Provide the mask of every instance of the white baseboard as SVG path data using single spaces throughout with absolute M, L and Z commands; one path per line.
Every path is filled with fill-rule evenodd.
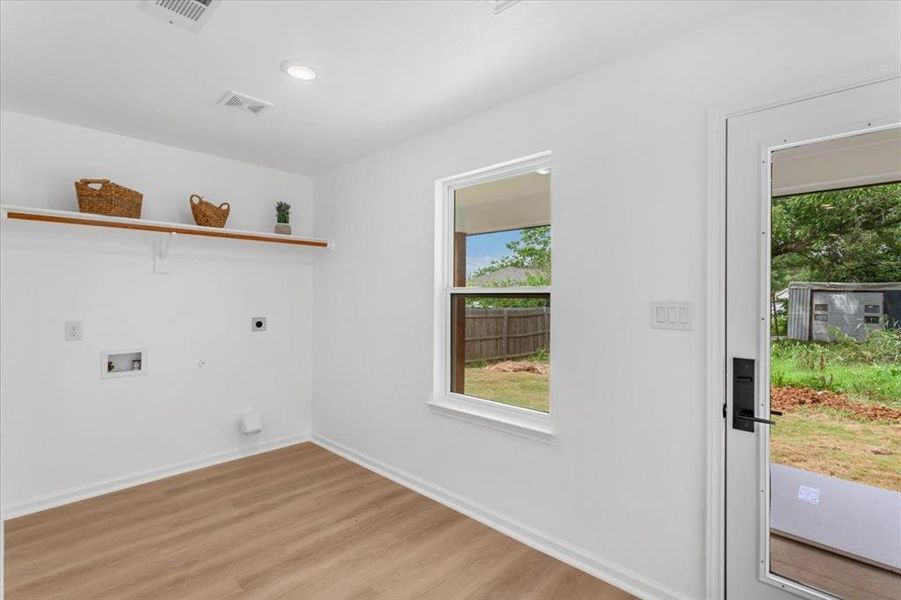
M 312 436 L 308 433 L 298 435 L 285 437 L 227 451 L 205 455 L 200 457 L 108 480 L 70 488 L 57 492 L 35 496 L 24 501 L 2 507 L 1 512 L 3 521 L 131 487 L 198 469 L 309 441 Z
M 632 571 L 523 524 L 502 516 L 485 507 L 461 497 L 449 491 L 319 435 L 313 434 L 312 442 L 386 478 L 455 510 L 533 548 L 619 588 L 643 600 L 694 600 L 685 595 Z

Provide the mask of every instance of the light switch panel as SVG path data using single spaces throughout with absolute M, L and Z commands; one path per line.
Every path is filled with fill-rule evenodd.
M 693 330 L 693 308 L 691 302 L 652 301 L 651 324 L 652 328 L 664 329 Z

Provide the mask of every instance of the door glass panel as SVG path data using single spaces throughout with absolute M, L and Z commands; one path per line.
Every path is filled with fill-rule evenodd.
M 901 313 L 901 182 L 867 181 L 864 173 L 829 186 L 825 182 L 840 160 L 843 174 L 856 161 L 865 166 L 893 151 L 892 141 L 901 138 L 901 130 L 890 130 L 788 149 L 773 153 L 773 196 L 771 204 L 770 403 L 776 425 L 769 432 L 770 486 L 770 572 L 839 597 L 880 598 L 901 597 Z M 901 173 L 901 153 L 896 153 L 897 171 Z M 848 186 L 849 181 L 868 185 Z

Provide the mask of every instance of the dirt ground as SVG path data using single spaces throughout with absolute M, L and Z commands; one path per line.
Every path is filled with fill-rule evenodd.
M 776 410 L 785 412 L 795 410 L 800 407 L 823 407 L 850 413 L 859 418 L 871 421 L 901 421 L 901 410 L 882 405 L 860 403 L 849 400 L 845 395 L 832 392 L 794 387 L 773 387 L 771 391 L 771 408 Z
M 776 426 L 770 429 L 771 458 L 774 462 L 886 489 L 901 490 L 901 410 L 881 405 L 856 402 L 843 395 L 832 392 L 793 387 L 774 387 L 771 391 L 771 405 L 774 410 L 783 411 L 784 415 L 775 417 Z
M 492 364 L 484 368 L 488 371 L 497 373 L 501 372 L 508 373 L 523 372 L 536 373 L 542 375 L 549 375 L 549 364 L 547 363 L 528 361 L 512 361 L 508 360 Z

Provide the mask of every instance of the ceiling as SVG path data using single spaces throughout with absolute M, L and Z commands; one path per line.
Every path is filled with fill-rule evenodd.
M 3 108 L 277 168 L 309 176 L 572 76 L 598 65 L 647 48 L 748 8 L 747 2 L 650 2 L 524 1 L 494 15 L 478 2 L 457 0 L 417 1 L 274 2 L 229 0 L 219 6 L 199 33 L 189 32 L 138 11 L 139 1 L 4 1 L 0 3 L 0 104 Z M 258 116 L 214 105 L 230 89 L 275 103 Z M 279 69 L 281 61 L 296 58 L 320 72 L 314 83 L 289 79 Z

